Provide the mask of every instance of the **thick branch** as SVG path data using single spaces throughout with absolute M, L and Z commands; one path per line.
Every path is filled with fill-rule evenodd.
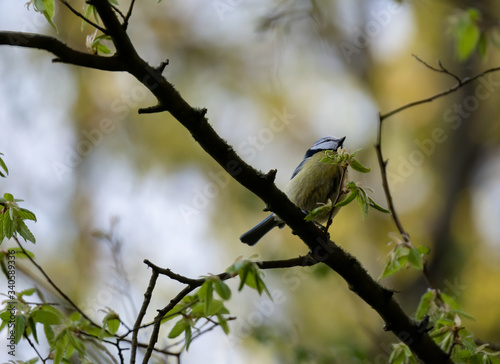
M 16 46 L 39 49 L 48 51 L 58 57 L 52 61 L 57 62 L 73 64 L 79 66 L 108 71 L 127 71 L 127 65 L 119 58 L 115 56 L 111 57 L 104 57 L 78 51 L 71 48 L 64 43 L 57 39 L 49 36 L 22 32 L 0 31 L 0 45 L 9 45 Z

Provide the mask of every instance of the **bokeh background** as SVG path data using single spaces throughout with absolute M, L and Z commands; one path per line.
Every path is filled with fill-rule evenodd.
M 0 47 L 0 148 L 11 174 L 0 181 L 2 190 L 25 200 L 24 206 L 37 214 L 38 223 L 28 225 L 37 238 L 37 245 L 26 244 L 56 283 L 97 321 L 105 315 L 100 310 L 109 305 L 132 327 L 150 275 L 143 258 L 191 278 L 224 271 L 238 256 L 277 260 L 308 253 L 305 245 L 287 229 L 273 231 L 253 248 L 241 244 L 237 237 L 265 217 L 263 202 L 226 175 L 202 150 L 176 120 L 166 114 L 138 116 L 137 109 L 154 105 L 153 97 L 130 76 L 50 63 L 54 57 L 46 52 L 4 46 Z M 386 205 L 374 150 L 378 114 L 447 89 L 456 83 L 451 77 L 433 72 L 412 57 L 412 53 L 436 67 L 439 59 L 447 69 L 464 78 L 500 64 L 499 51 L 491 44 L 484 60 L 475 54 L 466 62 L 459 62 L 449 28 L 454 15 L 470 6 L 479 6 L 485 24 L 498 24 L 500 10 L 495 1 L 404 1 L 400 4 L 391 0 L 357 1 L 228 1 L 163 0 L 137 2 L 128 31 L 141 56 L 154 66 L 168 58 L 170 62 L 164 73 L 191 105 L 206 108 L 212 125 L 251 164 L 264 171 L 277 168 L 277 185 L 284 186 L 309 145 L 324 135 L 347 136 L 345 147 L 351 151 L 361 147 L 360 160 L 373 169 L 369 175 L 351 174 L 351 178 L 373 188 L 375 201 Z M 481 339 L 499 342 L 500 216 L 500 75 L 493 74 L 448 96 L 397 114 L 384 123 L 383 147 L 397 210 L 414 243 L 432 248 L 430 268 L 437 286 L 457 299 L 475 320 L 464 322 Z M 265 272 L 268 289 L 281 299 L 274 302 L 249 290 L 236 294 L 237 282 L 230 282 L 234 296 L 227 306 L 235 317 L 228 338 L 217 328 L 194 342 L 182 363 L 385 363 L 394 335 L 383 331 L 383 321 L 332 272 L 316 267 Z M 358 207 L 350 204 L 335 218 L 331 238 L 358 258 L 374 277 L 381 274 L 395 227 L 389 216 L 374 211 L 364 220 Z M 1 3 L 0 28 L 55 35 L 77 49 L 84 50 L 86 37 L 93 31 L 62 6 L 56 7 L 59 35 L 22 0 Z M 418 271 L 409 270 L 383 282 L 394 289 L 408 314 L 413 312 L 426 287 Z M 183 287 L 163 277 L 156 288 L 147 321 Z M 43 280 L 28 264 L 18 265 L 18 290 L 33 286 L 44 287 Z M 28 346 L 18 346 L 18 360 L 36 356 Z M 113 234 L 112 243 L 95 235 L 95 231 Z M 83 2 L 75 1 L 73 6 L 83 10 Z M 11 359 L 0 349 L 1 360 Z M 160 341 L 166 345 L 167 328 Z M 3 242 L 2 249 L 12 246 L 12 242 Z M 6 336 L 3 331 L 0 342 L 3 348 Z

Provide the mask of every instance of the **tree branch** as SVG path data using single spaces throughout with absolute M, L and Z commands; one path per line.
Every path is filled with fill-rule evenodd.
M 392 196 L 388 182 L 387 173 L 386 168 L 388 161 L 384 159 L 382 152 L 382 124 L 383 124 L 381 115 L 379 113 L 377 140 L 375 147 L 378 160 L 381 172 L 382 180 L 382 184 L 385 194 L 389 210 L 390 210 L 393 220 L 405 242 L 411 241 L 409 235 L 403 227 L 395 208 Z
M 421 63 L 428 68 L 434 71 L 439 73 L 443 73 L 448 75 L 455 79 L 458 83 L 458 84 L 462 84 L 462 81 L 458 76 L 451 72 L 446 69 L 442 64 L 440 60 L 438 62 L 439 68 L 434 67 L 430 65 L 426 62 L 413 53 L 412 55 L 417 61 Z
M 147 311 L 147 307 L 148 307 L 151 300 L 152 295 L 159 273 L 158 271 L 153 269 L 148 287 L 144 295 L 144 300 L 141 308 L 133 328 L 131 348 L 131 356 L 130 363 L 133 364 L 135 363 L 137 347 L 138 337 L 138 333 L 141 326 L 142 321 Z
M 127 71 L 127 64 L 120 58 L 115 56 L 109 57 L 104 57 L 78 51 L 71 48 L 59 40 L 55 38 L 48 36 L 30 33 L 5 31 L 0 31 L 0 45 L 8 45 L 39 49 L 48 51 L 58 57 L 52 62 L 66 63 L 84 67 L 108 71 Z
M 98 328 L 103 328 L 97 324 L 82 310 L 56 285 L 40 265 L 29 255 L 20 242 L 16 236 L 13 236 L 13 238 L 26 256 L 35 267 L 37 268 L 47 281 L 68 304 L 85 318 L 92 325 Z
M 147 363 L 149 360 L 157 340 L 162 320 L 175 306 L 178 303 L 187 295 L 200 286 L 205 282 L 205 278 L 197 279 L 189 278 L 176 273 L 167 268 L 160 267 L 145 259 L 144 263 L 150 267 L 156 275 L 161 274 L 186 285 L 186 287 L 172 300 L 163 309 L 159 310 L 157 315 L 154 320 L 154 325 L 153 330 L 143 363 Z M 308 255 L 290 259 L 282 260 L 255 262 L 262 269 L 288 268 L 298 266 L 309 266 L 319 263 L 312 256 Z M 221 280 L 226 280 L 234 277 L 234 275 L 224 272 L 217 274 Z M 140 327 L 139 319 L 134 326 L 134 330 L 138 330 Z M 149 286 L 147 292 L 150 290 Z
M 135 4 L 135 0 L 132 0 L 129 7 L 128 11 L 124 19 L 123 26 L 125 30 L 127 29 L 128 25 L 128 23 L 132 14 L 133 8 Z
M 419 58 L 415 56 L 416 59 L 427 67 L 434 71 L 446 74 L 451 76 L 458 81 L 456 85 L 447 90 L 424 99 L 406 104 L 398 108 L 384 114 L 381 113 L 379 116 L 380 121 L 384 121 L 385 119 L 409 108 L 426 103 L 432 102 L 437 99 L 450 94 L 456 91 L 462 87 L 490 73 L 500 71 L 500 67 L 491 68 L 470 78 L 468 77 L 461 79 L 459 77 L 445 69 L 439 61 L 440 69 L 430 66 Z

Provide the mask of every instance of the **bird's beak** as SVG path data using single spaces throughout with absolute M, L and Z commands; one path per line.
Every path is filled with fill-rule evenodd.
M 346 138 L 345 136 L 339 139 L 338 140 L 338 147 L 337 149 L 342 147 L 343 145 L 343 143 Z

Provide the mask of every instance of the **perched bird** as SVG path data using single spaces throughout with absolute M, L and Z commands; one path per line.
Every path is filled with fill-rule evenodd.
M 345 137 L 338 139 L 331 136 L 320 138 L 306 153 L 303 160 L 295 170 L 290 180 L 284 189 L 285 193 L 293 203 L 303 210 L 309 212 L 318 207 L 322 203 L 327 203 L 329 198 L 334 202 L 346 179 L 346 173 L 340 165 L 333 165 L 321 161 L 325 156 L 324 151 L 330 150 L 335 152 L 342 147 Z M 278 217 L 273 213 L 249 231 L 239 237 L 242 242 L 251 246 L 255 244 L 266 234 L 272 229 L 277 226 L 281 228 L 286 224 Z M 330 215 L 331 211 L 327 211 L 314 220 L 320 223 L 327 221 Z M 335 208 L 332 214 L 332 218 L 338 212 L 339 208 Z

